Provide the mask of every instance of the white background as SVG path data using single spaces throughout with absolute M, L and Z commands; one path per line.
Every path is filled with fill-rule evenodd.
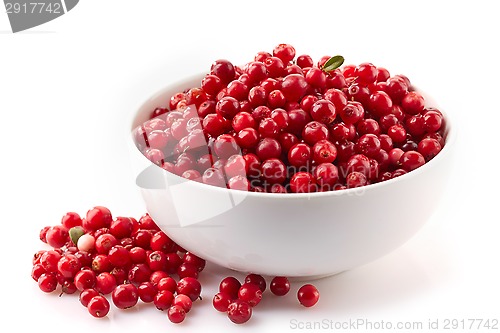
M 439 320 L 441 327 L 446 319 L 474 319 L 500 319 L 498 179 L 499 111 L 498 94 L 500 73 L 498 43 L 499 24 L 494 1 L 369 1 L 289 1 L 280 3 L 271 1 L 96 1 L 86 0 L 62 17 L 25 32 L 11 34 L 7 15 L 0 11 L 0 131 L 2 152 L 0 166 L 1 216 L 1 326 L 45 332 L 82 332 L 112 330 L 123 332 L 154 331 L 248 330 L 261 332 L 294 331 L 294 321 L 343 321 L 365 319 L 374 323 L 403 321 L 422 322 L 426 332 L 429 320 Z M 280 42 L 293 43 L 298 54 L 309 53 L 316 59 L 325 54 L 343 54 L 348 63 L 370 62 L 388 68 L 392 74 L 402 73 L 435 97 L 453 119 L 459 130 L 455 168 L 451 171 L 451 181 L 440 209 L 418 234 L 401 248 L 376 261 L 354 270 L 314 282 L 322 292 L 320 302 L 312 309 L 300 308 L 293 295 L 282 299 L 266 297 L 246 326 L 236 326 L 211 307 L 211 299 L 221 278 L 233 273 L 209 264 L 202 277 L 204 301 L 198 303 L 182 325 L 172 325 L 164 314 L 145 305 L 123 312 L 113 308 L 107 319 L 93 319 L 79 303 L 76 295 L 59 297 L 42 293 L 30 276 L 32 254 L 45 246 L 37 238 L 43 226 L 57 224 L 67 210 L 83 214 L 94 205 L 106 205 L 116 215 L 140 217 L 145 211 L 135 185 L 127 143 L 128 122 L 136 106 L 156 90 L 185 76 L 207 70 L 214 59 L 226 58 L 238 64 L 247 61 L 259 50 L 269 51 Z M 408 210 L 420 210 L 418 202 L 408 203 Z

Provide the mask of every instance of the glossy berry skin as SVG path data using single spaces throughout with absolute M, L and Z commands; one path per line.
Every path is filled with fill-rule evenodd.
M 305 143 L 298 143 L 291 147 L 288 153 L 288 160 L 290 164 L 294 166 L 299 168 L 305 166 L 309 166 L 312 160 L 312 153 L 311 149 L 309 145 Z
M 181 279 L 180 279 L 177 284 L 177 294 L 183 294 L 189 297 L 193 302 L 199 298 L 201 293 L 201 286 L 200 282 L 196 279 L 192 277 L 185 277 Z
M 259 274 L 251 273 L 246 276 L 244 280 L 245 283 L 250 283 L 258 285 L 260 290 L 263 292 L 266 290 L 266 282 L 265 278 L 261 275 Z
M 109 313 L 110 307 L 109 301 L 103 296 L 101 295 L 97 295 L 92 298 L 89 302 L 87 306 L 88 312 L 93 316 L 97 318 L 101 318 L 106 316 Z
M 52 292 L 56 289 L 58 285 L 58 281 L 55 275 L 56 274 L 48 273 L 45 273 L 41 274 L 37 281 L 38 283 L 39 288 L 44 292 L 48 293 Z
M 270 285 L 270 289 L 273 294 L 277 296 L 283 296 L 287 294 L 290 290 L 290 284 L 289 279 L 283 276 L 277 276 L 272 279 Z
M 299 289 L 297 293 L 297 297 L 301 305 L 305 307 L 311 307 L 315 305 L 318 301 L 320 296 L 319 292 L 315 286 L 311 284 L 306 284 L 299 288 Z
M 425 164 L 425 159 L 422 155 L 421 153 L 414 151 L 407 151 L 401 156 L 400 160 L 400 164 L 403 169 L 407 171 L 411 171 Z
M 246 322 L 251 318 L 252 312 L 252 307 L 245 301 L 238 299 L 230 303 L 228 307 L 227 312 L 228 317 L 233 323 L 238 324 L 242 324 Z
M 94 289 L 90 288 L 88 289 L 82 290 L 79 295 L 79 300 L 82 305 L 86 307 L 87 307 L 88 304 L 93 297 L 96 296 L 100 295 L 98 291 Z
M 122 284 L 118 286 L 113 290 L 112 295 L 112 300 L 115 306 L 120 309 L 126 309 L 136 305 L 139 298 L 138 291 L 136 286 L 130 283 L 125 283 L 127 284 Z
M 231 276 L 225 278 L 220 282 L 219 287 L 219 291 L 226 294 L 230 296 L 231 299 L 236 299 L 238 296 L 238 292 L 241 286 L 241 284 L 237 278 Z
M 169 319 L 172 323 L 180 323 L 185 320 L 186 315 L 186 311 L 179 305 L 172 305 L 167 311 L 167 315 Z
M 174 299 L 174 294 L 171 292 L 167 290 L 160 290 L 155 296 L 153 302 L 156 308 L 161 311 L 168 310 L 171 306 Z
M 248 302 L 249 305 L 253 307 L 260 303 L 260 302 L 262 298 L 262 291 L 259 286 L 258 284 L 250 283 L 243 283 L 238 292 L 238 299 Z
M 221 312 L 226 312 L 230 303 L 235 299 L 236 299 L 236 297 L 232 297 L 228 294 L 224 292 L 218 292 L 218 293 L 214 295 L 212 302 L 213 307 L 218 311 Z
M 103 206 L 96 206 L 91 209 L 86 213 L 86 217 L 82 223 L 83 227 L 87 230 L 93 231 L 97 230 L 101 228 L 109 228 L 112 222 L 112 215 L 109 209 Z
M 316 191 L 316 183 L 314 178 L 312 174 L 308 172 L 296 172 L 292 177 L 290 181 L 290 188 L 293 193 L 307 193 Z
M 276 158 L 271 158 L 264 161 L 261 165 L 261 178 L 265 181 L 270 184 L 279 184 L 284 182 L 286 178 L 286 167 L 284 163 L 280 159 Z
M 313 120 L 317 121 L 326 125 L 332 124 L 337 115 L 335 106 L 332 102 L 328 100 L 323 99 L 319 100 L 312 105 L 310 110 L 310 114 Z

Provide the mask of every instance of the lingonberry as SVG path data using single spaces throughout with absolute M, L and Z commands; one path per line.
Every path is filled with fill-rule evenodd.
M 357 123 L 356 128 L 360 136 L 366 134 L 372 134 L 379 135 L 380 133 L 380 126 L 378 122 L 376 120 L 372 119 L 363 119 Z
M 190 277 L 197 279 L 199 275 L 199 273 L 198 269 L 195 265 L 189 264 L 191 263 L 182 262 L 177 268 L 176 274 L 177 274 L 179 278 Z M 236 188 L 234 189 L 240 190 L 244 190 L 248 191 L 248 189 L 242 188 Z M 230 185 L 234 186 L 234 183 Z
M 276 158 L 270 158 L 262 162 L 260 170 L 261 170 L 261 178 L 265 181 L 270 184 L 276 184 L 283 183 L 286 179 L 287 176 L 286 171 L 286 167 L 284 163 L 280 159 Z
M 419 142 L 418 147 L 418 152 L 424 157 L 426 161 L 428 161 L 435 157 L 441 150 L 442 149 L 441 145 L 438 140 L 431 138 L 424 138 Z
M 236 72 L 234 67 L 232 63 L 227 60 L 223 59 L 219 59 L 214 62 L 211 67 L 211 74 L 217 76 L 222 82 L 222 83 L 226 84 L 233 80 L 235 77 Z
M 404 152 L 400 159 L 400 164 L 403 169 L 407 171 L 411 171 L 425 164 L 425 159 L 422 155 L 422 154 L 416 151 L 412 150 Z
M 272 138 L 262 138 L 258 143 L 255 149 L 255 152 L 259 159 L 264 161 L 265 160 L 272 158 L 279 158 L 281 155 L 282 149 L 280 144 L 276 139 Z
M 368 181 L 367 178 L 366 174 L 370 174 L 369 173 L 371 168 L 369 168 L 365 175 L 365 173 L 354 171 L 350 172 L 346 177 L 346 184 L 348 188 L 352 188 L 359 187 L 366 185 Z
M 127 217 L 116 217 L 111 223 L 110 228 L 109 226 L 110 232 L 110 233 L 118 239 L 124 238 L 126 237 L 130 237 L 135 227 L 135 226 L 131 218 Z
M 288 102 L 297 102 L 307 93 L 308 84 L 306 80 L 303 75 L 299 74 L 290 74 L 285 77 L 281 83 L 281 90 L 283 94 Z
M 302 135 L 302 131 L 305 125 L 311 121 L 311 117 L 309 113 L 301 109 L 293 109 L 288 112 L 289 120 L 287 131 L 293 134 L 298 136 Z
M 264 63 L 256 61 L 247 64 L 245 70 L 245 74 L 247 74 L 248 78 L 248 83 L 253 84 L 257 84 L 268 77 L 268 75 L 266 67 Z
M 43 274 L 47 272 L 46 271 L 41 264 L 37 263 L 39 264 L 34 264 L 32 268 L 31 277 L 34 279 L 32 280 L 38 281 L 39 277 Z
M 239 101 L 235 98 L 230 96 L 226 96 L 217 102 L 216 107 L 216 113 L 223 117 L 227 119 L 233 119 L 236 114 L 240 111 L 240 106 Z
M 372 114 L 377 117 L 381 117 L 386 115 L 390 113 L 393 107 L 393 103 L 391 98 L 386 92 L 382 91 L 375 91 L 370 95 L 369 100 L 369 108 Z
M 204 171 L 204 172 L 202 176 L 202 182 L 209 185 L 220 187 L 226 187 L 225 179 L 222 171 L 218 169 L 214 168 L 209 168 Z
M 287 294 L 289 292 L 290 288 L 290 283 L 287 277 L 281 276 L 276 276 L 271 280 L 270 287 L 271 292 L 275 295 L 279 296 L 283 296 Z
M 347 124 L 355 124 L 359 122 L 363 118 L 365 114 L 363 106 L 359 102 L 351 101 L 350 101 L 342 108 L 339 109 L 339 115 L 343 122 Z
M 118 245 L 118 241 L 114 235 L 107 233 L 105 233 L 96 238 L 95 243 L 95 248 L 98 254 L 107 254 L 113 246 Z
M 175 293 L 177 289 L 177 282 L 171 277 L 167 275 L 168 276 L 163 277 L 157 282 L 156 286 L 159 291 L 162 290 L 167 290 L 173 293 Z
M 192 277 L 184 277 L 179 280 L 177 284 L 177 294 L 182 294 L 186 295 L 193 301 L 194 301 L 200 297 L 201 291 L 201 286 L 200 282 L 196 279 Z
M 47 244 L 54 248 L 60 248 L 64 246 L 68 241 L 69 240 L 69 236 L 68 232 L 64 226 L 60 225 L 56 225 L 49 228 L 46 233 L 45 237 Z
M 153 251 L 162 251 L 166 253 L 170 252 L 174 250 L 176 245 L 163 231 L 158 231 L 152 235 L 150 242 L 150 249 Z
M 140 300 L 145 303 L 151 303 L 153 302 L 158 291 L 156 287 L 152 282 L 146 281 L 147 282 L 142 282 L 137 288 L 138 295 Z
M 337 150 L 334 144 L 328 140 L 321 140 L 316 142 L 312 148 L 312 160 L 317 164 L 325 163 L 329 163 L 333 162 L 336 158 L 337 154 Z
M 336 109 L 334 104 L 330 101 L 325 99 L 320 99 L 314 103 L 311 107 L 310 112 L 312 119 L 326 125 L 330 125 L 335 119 L 337 115 Z
M 112 215 L 109 209 L 105 207 L 101 206 L 96 206 L 88 211 L 85 218 L 82 223 L 83 227 L 87 230 L 93 231 L 97 230 L 101 228 L 108 228 L 112 221 Z
M 116 288 L 117 284 L 115 277 L 112 274 L 108 272 L 103 272 L 99 274 L 96 277 L 95 289 L 102 294 L 108 294 L 110 293 Z
M 139 263 L 132 266 L 128 271 L 128 280 L 132 283 L 136 285 L 139 285 L 140 283 L 148 281 L 152 271 L 149 267 L 148 264 L 143 263 Z
M 57 267 L 58 267 L 58 271 L 63 277 L 68 278 L 73 278 L 78 271 L 79 271 L 81 267 L 81 263 L 80 261 L 75 255 L 71 254 L 65 254 L 59 259 Z
M 307 55 L 301 55 L 297 57 L 296 62 L 297 65 L 302 68 L 313 67 L 314 63 L 314 62 L 311 56 Z
M 138 291 L 136 286 L 130 283 L 127 283 L 118 285 L 111 293 L 113 303 L 117 308 L 122 309 L 126 309 L 131 307 L 137 304 L 138 298 Z
M 88 303 L 87 308 L 89 313 L 93 316 L 97 318 L 101 318 L 105 316 L 109 313 L 110 307 L 109 301 L 103 296 L 101 295 L 97 295 L 92 298 Z
M 378 72 L 377 67 L 371 63 L 362 63 L 355 68 L 354 75 L 357 76 L 358 80 L 359 81 L 365 84 L 369 84 L 375 82 L 377 78 Z
M 236 299 L 238 296 L 238 292 L 241 286 L 241 284 L 238 279 L 232 276 L 230 276 L 225 278 L 220 282 L 219 286 L 219 290 L 220 292 L 228 295 L 232 299 Z
M 58 263 L 62 256 L 61 253 L 55 250 L 48 250 L 43 253 L 40 257 L 40 262 L 41 266 L 45 269 L 46 272 L 52 273 L 56 273 L 58 268 Z
M 179 306 L 183 308 L 185 312 L 186 313 L 187 313 L 191 310 L 193 302 L 192 301 L 188 296 L 183 294 L 180 294 L 175 296 L 173 302 L 172 301 L 172 306 Z
M 227 308 L 227 313 L 228 317 L 233 323 L 238 324 L 242 324 L 246 322 L 251 318 L 252 312 L 252 308 L 248 302 L 238 299 L 236 299 L 229 304 Z
M 435 111 L 427 111 L 423 116 L 424 125 L 426 130 L 426 132 L 430 132 L 430 133 L 439 131 L 441 129 L 442 123 L 442 116 L 439 112 Z
M 406 139 L 407 133 L 404 127 L 400 124 L 395 124 L 397 125 L 392 125 L 387 131 L 387 133 L 394 143 L 401 143 L 405 141 Z
M 38 283 L 39 288 L 44 292 L 48 293 L 52 292 L 56 289 L 58 285 L 58 281 L 56 275 L 52 273 L 47 272 L 40 275 L 37 281 Z
M 419 93 L 415 91 L 411 91 L 406 94 L 403 98 L 401 102 L 401 105 L 405 113 L 412 115 L 415 115 L 421 113 L 424 109 L 425 104 L 424 99 Z
M 80 292 L 79 296 L 79 300 L 82 305 L 86 307 L 87 307 L 88 304 L 93 297 L 96 296 L 100 295 L 98 291 L 94 289 L 90 288 L 89 289 L 85 289 Z
M 329 135 L 328 129 L 324 124 L 317 121 L 311 121 L 305 125 L 302 131 L 302 137 L 304 141 L 310 145 L 314 145 L 318 141 L 327 139 Z
M 339 179 L 338 167 L 331 163 L 321 163 L 315 167 L 313 172 L 315 180 L 319 188 L 323 191 L 329 190 L 333 189 L 336 184 L 338 183 Z
M 320 296 L 319 292 L 315 286 L 311 284 L 306 284 L 302 286 L 301 286 L 298 291 L 297 293 L 297 297 L 301 305 L 305 306 L 306 307 L 311 307 L 315 305 L 318 301 Z
M 295 49 L 292 45 L 283 43 L 278 45 L 273 49 L 272 55 L 279 58 L 284 62 L 282 63 L 286 64 L 294 59 L 296 53 Z
M 266 288 L 266 282 L 265 278 L 261 275 L 259 274 L 251 273 L 246 276 L 244 280 L 245 283 L 249 283 L 256 284 L 262 292 L 264 292 Z
M 171 307 L 172 303 L 174 299 L 174 294 L 171 292 L 167 290 L 159 290 L 155 296 L 153 302 L 156 308 L 161 311 L 166 310 Z
M 222 134 L 224 133 L 226 125 L 225 122 L 227 121 L 223 117 L 217 114 L 213 113 L 206 115 L 203 120 L 202 125 L 204 129 L 207 133 L 213 137 L 217 137 Z
M 82 291 L 86 289 L 93 288 L 94 288 L 96 281 L 96 275 L 94 271 L 90 269 L 82 269 L 75 274 L 74 279 L 75 286 L 76 286 L 78 290 Z
M 61 223 L 64 227 L 64 228 L 68 230 L 72 228 L 72 227 L 81 226 L 82 224 L 82 220 L 79 214 L 75 212 L 68 212 L 61 218 Z
M 270 56 L 272 57 L 267 57 L 263 62 L 270 78 L 277 78 L 282 76 L 284 72 L 285 66 L 284 62 L 279 58 L 274 56 Z
M 356 151 L 361 154 L 365 155 L 368 157 L 373 157 L 377 155 L 381 148 L 381 143 L 378 137 L 374 134 L 365 134 L 359 138 L 356 143 Z
M 229 304 L 237 297 L 232 297 L 227 293 L 223 292 L 219 292 L 214 295 L 212 302 L 214 308 L 218 311 L 223 312 L 227 312 Z
M 186 316 L 186 312 L 182 306 L 178 305 L 172 305 L 172 306 L 168 308 L 167 315 L 169 319 L 172 323 L 180 323 L 184 320 Z
M 260 285 L 252 283 L 246 282 L 244 283 L 243 283 L 238 292 L 238 299 L 248 302 L 249 305 L 253 307 L 260 303 L 260 302 L 262 298 L 262 291 L 259 286 Z
M 315 192 L 317 187 L 315 180 L 312 174 L 308 172 L 301 171 L 294 174 L 290 180 L 290 190 L 294 193 L 304 193 Z
M 288 161 L 291 165 L 299 168 L 302 167 L 308 167 L 312 160 L 312 153 L 311 149 L 309 145 L 305 143 L 298 143 L 292 146 L 288 152 Z M 322 141 L 324 140 L 319 140 Z

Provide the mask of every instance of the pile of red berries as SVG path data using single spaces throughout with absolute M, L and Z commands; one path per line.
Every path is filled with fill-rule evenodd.
M 58 292 L 62 295 L 79 293 L 79 300 L 92 316 L 100 318 L 106 316 L 110 310 L 110 300 L 117 309 L 125 309 L 135 306 L 138 302 L 151 303 L 158 309 L 165 312 L 172 323 L 183 322 L 194 302 L 201 299 L 202 286 L 198 279 L 206 264 L 205 260 L 184 249 L 168 237 L 155 223 L 148 213 L 137 219 L 130 217 L 113 217 L 109 209 L 102 206 L 96 206 L 89 210 L 83 218 L 75 212 L 68 212 L 63 216 L 60 224 L 43 228 L 40 232 L 40 239 L 51 247 L 34 254 L 31 277 L 37 282 L 40 289 L 45 292 Z M 266 286 L 265 280 L 261 275 L 249 274 L 242 286 L 235 277 L 224 279 L 220 285 L 220 292 L 213 298 L 213 305 L 217 310 L 226 312 L 230 320 L 236 323 L 243 323 L 250 318 L 251 308 L 259 303 Z M 318 301 L 319 293 L 313 285 L 305 285 L 299 291 L 297 296 L 301 304 L 307 307 L 314 305 Z M 285 277 L 276 277 L 271 281 L 270 290 L 277 295 L 283 295 L 289 292 L 290 284 Z
M 296 193 L 338 190 L 362 186 L 387 180 L 409 172 L 425 164 L 440 152 L 445 143 L 445 126 L 442 112 L 425 104 L 424 97 L 414 89 L 405 75 L 391 75 L 387 69 L 368 63 L 341 66 L 344 59 L 340 56 L 324 56 L 316 64 L 309 55 L 296 56 L 295 48 L 287 44 L 280 44 L 271 52 L 258 52 L 253 61 L 239 67 L 226 60 L 216 60 L 198 86 L 173 95 L 167 104 L 152 111 L 150 119 L 134 131 L 136 146 L 152 162 L 177 175 L 207 184 L 239 190 L 278 193 Z

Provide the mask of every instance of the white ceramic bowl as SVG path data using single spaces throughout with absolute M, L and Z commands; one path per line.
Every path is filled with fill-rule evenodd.
M 439 204 L 452 164 L 452 154 L 455 138 L 453 124 L 445 113 L 447 129 L 445 146 L 435 158 L 418 169 L 394 179 L 354 189 L 308 194 L 279 194 L 246 192 L 226 189 L 186 180 L 149 163 L 139 150 L 135 149 L 134 156 L 149 165 L 137 177 L 136 182 L 139 187 L 148 212 L 164 232 L 180 245 L 207 260 L 228 268 L 243 272 L 251 272 L 271 276 L 280 275 L 294 277 L 310 278 L 335 274 L 365 264 L 389 253 L 408 241 L 428 220 Z M 164 105 L 175 92 L 200 85 L 202 74 L 184 81 L 172 84 L 155 94 L 140 106 L 132 121 L 131 127 L 135 128 L 147 120 L 150 113 L 155 107 Z M 440 108 L 429 97 L 424 94 L 428 104 Z

